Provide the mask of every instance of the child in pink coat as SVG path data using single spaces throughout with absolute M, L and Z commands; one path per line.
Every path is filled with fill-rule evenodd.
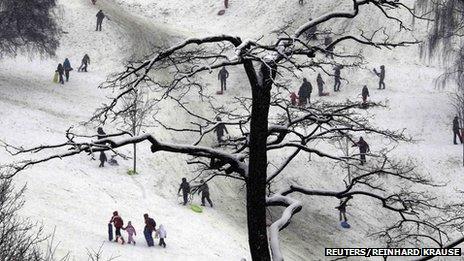
M 134 227 L 132 226 L 131 221 L 129 221 L 127 226 L 123 229 L 128 233 L 128 242 L 129 244 L 132 243 L 135 245 L 136 243 L 134 239 L 133 238 L 134 234 L 136 237 L 136 232 Z

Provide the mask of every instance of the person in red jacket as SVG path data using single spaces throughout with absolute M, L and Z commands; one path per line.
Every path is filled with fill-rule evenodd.
M 121 238 L 123 244 L 125 243 L 124 239 L 121 234 L 121 229 L 122 229 L 124 224 L 122 218 L 119 216 L 118 211 L 114 211 L 113 214 L 113 215 L 109 223 L 113 223 L 116 232 L 115 233 L 116 235 L 115 242 L 118 242 L 118 238 Z

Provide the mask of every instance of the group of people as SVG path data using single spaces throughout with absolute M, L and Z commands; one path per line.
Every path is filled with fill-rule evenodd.
M 121 233 L 121 229 L 122 230 L 126 231 L 128 238 L 127 243 L 130 244 L 136 245 L 136 242 L 134 238 L 137 234 L 135 229 L 130 220 L 125 228 L 124 226 L 124 222 L 120 215 L 119 215 L 118 211 L 114 211 L 112 216 L 109 222 L 108 227 L 109 240 L 112 241 L 113 239 L 113 225 L 115 229 L 115 238 L 114 242 L 118 242 L 124 245 L 126 242 L 124 238 Z M 159 238 L 158 246 L 166 247 L 166 243 L 165 241 L 167 234 L 165 227 L 161 224 L 157 230 L 156 225 L 156 221 L 147 214 L 144 214 L 143 217 L 144 217 L 145 225 L 143 233 L 148 246 L 149 248 L 154 246 L 153 232 L 155 232 L 155 238 Z
M 205 206 L 206 201 L 208 202 L 211 207 L 213 207 L 213 204 L 210 198 L 210 194 L 208 185 L 204 180 L 200 180 L 200 185 L 195 186 L 191 186 L 190 184 L 184 176 L 181 183 L 178 192 L 179 196 L 181 191 L 182 193 L 183 201 L 183 205 L 187 205 L 189 200 L 189 196 L 190 194 L 194 194 L 197 192 L 199 196 L 201 193 L 201 206 Z
M 54 82 L 57 83 L 64 84 L 66 78 L 66 82 L 68 82 L 70 77 L 70 73 L 73 69 L 71 65 L 70 60 L 66 57 L 63 63 L 59 63 L 56 70 L 55 71 Z M 86 53 L 83 58 L 80 66 L 78 69 L 79 72 L 87 72 L 87 67 L 90 63 L 90 57 Z

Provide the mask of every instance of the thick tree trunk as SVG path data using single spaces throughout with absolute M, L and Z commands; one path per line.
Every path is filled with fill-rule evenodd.
M 268 117 L 270 102 L 270 88 L 264 82 L 260 83 L 252 66 L 251 62 L 245 65 L 252 89 L 252 109 L 250 127 L 250 145 L 249 174 L 247 182 L 247 212 L 248 234 L 250 250 L 253 261 L 271 261 L 268 242 L 266 220 L 266 189 L 267 167 L 267 155 L 266 148 L 268 128 Z

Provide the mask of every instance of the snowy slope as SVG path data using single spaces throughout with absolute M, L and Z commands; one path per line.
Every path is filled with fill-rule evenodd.
M 287 16 L 303 22 L 308 12 L 318 14 L 340 4 L 335 1 L 299 9 L 298 1 L 279 1 L 271 6 L 269 1 L 230 1 L 230 8 L 222 18 L 216 15 L 223 1 L 145 1 L 133 0 L 121 1 L 99 0 L 96 7 L 83 0 L 61 0 L 61 10 L 64 30 L 68 32 L 63 38 L 57 57 L 49 60 L 30 60 L 22 58 L 0 61 L 0 103 L 3 109 L 0 113 L 0 137 L 14 144 L 36 144 L 63 141 L 63 132 L 69 127 L 87 119 L 108 93 L 96 88 L 110 73 L 121 70 L 124 58 L 147 55 L 152 45 L 167 45 L 185 36 L 202 35 L 224 31 L 244 37 L 257 37 L 284 24 Z M 165 154 L 149 154 L 146 145 L 140 145 L 140 175 L 131 177 L 125 174 L 132 162 L 120 161 L 121 166 L 98 169 L 98 163 L 83 155 L 75 158 L 52 162 L 30 169 L 15 178 L 18 184 L 28 184 L 24 215 L 43 223 L 50 232 L 56 225 L 59 255 L 70 251 L 76 260 L 85 260 L 86 249 L 97 249 L 106 239 L 106 224 L 114 210 L 118 209 L 125 221 L 131 220 L 138 232 L 137 246 L 122 246 L 106 242 L 103 249 L 106 255 L 120 256 L 117 260 L 238 260 L 243 257 L 248 257 L 243 197 L 240 184 L 230 180 L 215 180 L 211 187 L 215 208 L 198 215 L 178 204 L 176 194 L 179 181 L 191 171 L 182 157 Z M 440 72 L 439 68 L 427 67 L 418 59 L 416 48 L 379 52 L 366 49 L 367 69 L 385 64 L 387 68 L 387 91 L 375 91 L 376 79 L 368 69 L 358 72 L 343 70 L 342 76 L 350 79 L 350 84 L 342 84 L 342 92 L 323 99 L 335 101 L 357 98 L 364 83 L 371 88 L 371 98 L 376 101 L 388 101 L 390 109 L 369 111 L 377 125 L 392 129 L 403 129 L 418 140 L 414 145 L 401 145 L 395 154 L 399 157 L 413 156 L 420 168 L 438 181 L 449 181 L 452 185 L 435 191 L 440 196 L 452 194 L 462 185 L 459 176 L 463 170 L 459 162 L 462 148 L 451 145 L 450 124 L 453 114 L 447 94 L 434 89 L 432 81 Z M 376 204 L 370 202 L 350 208 L 348 218 L 352 220 L 353 230 L 343 230 L 338 227 L 338 215 L 333 208 L 337 205 L 337 201 L 317 198 L 305 198 L 303 210 L 282 234 L 284 253 L 289 260 L 314 260 L 323 259 L 323 247 L 352 245 L 365 246 L 378 246 L 374 240 L 366 241 L 365 234 L 382 225 L 382 217 Z M 289 166 L 288 173 L 295 182 L 314 187 L 338 190 L 344 175 L 335 172 L 321 160 L 314 157 L 310 163 L 306 157 L 300 157 Z M 163 223 L 168 230 L 167 249 L 146 249 L 142 235 L 143 221 L 142 215 L 146 212 L 154 216 L 158 224 Z M 57 63 L 69 57 L 75 69 L 86 51 L 91 57 L 90 73 L 84 74 L 72 72 L 71 81 L 62 87 L 50 82 Z M 233 68 L 230 81 L 235 83 L 228 95 L 249 93 L 240 68 Z M 97 8 L 103 9 L 112 20 L 103 23 L 103 32 L 93 32 Z M 172 137 L 164 133 L 158 133 L 162 138 L 188 142 L 188 135 Z M 214 75 L 204 76 L 211 86 L 211 93 L 215 92 Z M 184 115 L 175 111 L 171 118 L 173 123 Z M 370 144 L 375 151 L 388 144 Z M 354 29 L 348 24 L 337 23 L 336 26 Z M 308 71 L 305 75 L 314 80 L 315 74 Z M 208 114 L 205 106 L 199 108 L 201 113 Z M 8 156 L 1 152 L 0 159 L 6 161 Z M 94 133 L 94 129 L 83 129 L 89 133 Z M 130 155 L 130 149 L 122 150 Z

